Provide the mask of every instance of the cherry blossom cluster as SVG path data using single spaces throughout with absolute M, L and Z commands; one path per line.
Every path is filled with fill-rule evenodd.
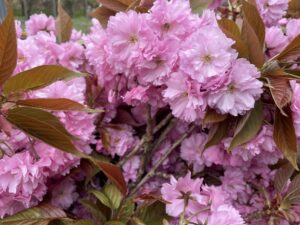
M 120 12 L 110 18 L 105 29 L 97 20 L 93 18 L 90 32 L 86 34 L 73 30 L 70 40 L 64 43 L 57 42 L 54 18 L 42 14 L 30 16 L 23 30 L 20 22 L 16 22 L 18 41 L 18 63 L 15 73 L 46 64 L 58 64 L 73 70 L 88 74 L 89 79 L 78 78 L 67 81 L 59 81 L 45 88 L 28 93 L 29 98 L 68 98 L 105 111 L 100 115 L 81 112 L 54 112 L 70 133 L 77 137 L 76 144 L 85 153 L 105 157 L 115 162 L 120 162 L 125 180 L 130 185 L 135 185 L 143 174 L 149 172 L 180 137 L 187 132 L 191 124 L 197 126 L 166 159 L 160 164 L 155 174 L 139 189 L 137 193 L 150 193 L 159 191 L 166 204 L 166 212 L 171 218 L 171 225 L 185 224 L 230 225 L 257 224 L 265 225 L 269 222 L 267 215 L 260 215 L 266 204 L 266 194 L 271 199 L 276 196 L 274 185 L 274 178 L 276 171 L 271 167 L 284 158 L 273 139 L 273 122 L 274 106 L 264 106 L 264 124 L 256 137 L 250 141 L 229 151 L 230 144 L 234 135 L 233 124 L 228 124 L 228 133 L 219 143 L 206 147 L 212 125 L 202 123 L 208 111 L 213 110 L 219 114 L 233 117 L 242 116 L 253 109 L 257 100 L 264 97 L 264 89 L 260 70 L 246 59 L 240 58 L 238 53 L 232 46 L 236 43 L 226 36 L 218 26 L 219 14 L 212 10 L 222 6 L 225 1 L 214 1 L 201 16 L 192 13 L 188 0 L 156 0 L 148 13 L 139 13 L 135 11 Z M 77 200 L 86 196 L 78 186 L 84 181 L 84 172 L 73 169 L 80 164 L 79 158 L 62 152 L 39 141 L 32 140 L 23 133 L 12 128 L 11 135 L 1 132 L 0 148 L 7 154 L 0 160 L 0 217 L 13 214 L 23 209 L 36 205 L 46 198 L 56 205 L 84 218 L 92 217 Z M 288 5 L 288 0 L 256 0 L 256 6 L 266 26 L 265 57 L 270 59 L 283 50 L 300 32 L 300 19 L 284 18 Z M 149 123 L 149 119 L 161 121 L 168 115 L 172 116 L 170 133 L 165 134 L 163 140 L 158 140 L 151 157 L 144 159 L 142 151 L 130 155 L 135 147 L 144 139 L 141 133 Z M 300 84 L 291 80 L 293 121 L 300 141 Z M 294 221 L 300 223 L 299 208 L 295 207 Z M 94 180 L 93 186 L 100 189 L 104 185 L 98 180 Z M 278 224 L 283 225 L 290 224 L 283 218 Z

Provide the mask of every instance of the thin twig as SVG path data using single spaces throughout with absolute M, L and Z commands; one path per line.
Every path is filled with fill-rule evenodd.
M 41 158 L 40 157 L 37 152 L 34 146 L 34 141 L 29 137 L 28 137 L 31 149 L 31 150 L 36 161 L 37 161 Z
M 160 145 L 166 138 L 166 137 L 169 133 L 174 127 L 176 123 L 175 124 L 176 120 L 174 118 L 164 130 L 158 139 L 154 144 L 152 150 L 152 152 L 157 149 Z M 150 156 L 151 158 L 151 155 Z
M 140 167 L 138 171 L 136 184 L 137 183 L 138 183 L 141 178 L 142 177 L 147 165 L 148 157 L 149 152 L 151 152 L 153 136 L 153 127 L 154 122 L 151 115 L 151 107 L 148 103 L 147 110 L 147 118 L 146 137 L 146 141 L 144 145 L 143 151 L 143 155 L 141 157 Z
M 186 133 L 181 136 L 177 141 L 172 144 L 172 145 L 159 160 L 152 168 L 143 178 L 135 187 L 132 191 L 131 190 L 130 196 L 136 193 L 140 188 L 142 186 L 154 175 L 155 175 L 155 172 L 159 167 L 167 158 L 172 152 L 175 148 L 179 146 L 184 139 L 194 130 L 195 126 L 196 125 L 192 125 Z
M 137 154 L 137 153 L 140 149 L 145 143 L 147 138 L 145 134 L 140 141 L 133 149 L 132 151 L 131 151 L 119 161 L 117 165 L 120 166 L 124 165 L 125 161 L 126 162 L 135 155 Z M 156 133 L 170 121 L 172 117 L 172 114 L 170 113 L 153 129 L 153 134 L 155 134 Z
M 154 131 L 154 135 L 156 133 L 163 127 L 172 119 L 173 116 L 170 112 L 159 124 L 155 127 L 153 133 Z

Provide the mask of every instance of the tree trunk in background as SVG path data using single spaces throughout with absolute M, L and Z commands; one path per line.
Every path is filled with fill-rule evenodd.
M 30 0 L 27 0 L 27 6 L 28 4 L 27 9 L 27 11 L 28 19 L 32 13 L 32 4 L 33 6 L 32 2 L 34 1 Z
M 88 16 L 88 1 L 86 0 L 84 0 L 84 15 Z
M 26 20 L 27 19 L 29 18 L 28 8 L 28 4 L 27 0 L 23 0 L 22 2 L 23 14 Z
M 52 0 L 52 14 L 55 18 L 57 15 L 57 7 L 56 0 Z

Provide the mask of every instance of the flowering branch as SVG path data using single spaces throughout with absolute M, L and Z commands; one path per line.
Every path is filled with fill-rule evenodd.
M 155 175 L 155 172 L 159 167 L 167 158 L 172 152 L 175 148 L 179 146 L 186 137 L 194 130 L 195 126 L 194 123 L 187 131 L 186 133 L 185 133 L 175 142 L 173 144 L 164 154 L 152 168 L 134 188 L 131 192 L 130 195 L 130 196 L 136 193 L 151 177 Z
M 145 143 L 147 139 L 146 133 L 141 139 L 139 143 L 135 146 L 133 150 L 131 151 L 119 161 L 117 165 L 120 166 L 124 165 L 125 163 L 126 162 L 139 152 L 139 151 L 143 146 Z M 171 119 L 173 117 L 171 113 L 169 113 L 159 124 L 155 126 L 153 130 L 153 134 L 155 134 L 168 123 Z

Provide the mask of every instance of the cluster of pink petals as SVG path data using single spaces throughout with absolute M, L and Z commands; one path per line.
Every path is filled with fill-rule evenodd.
M 288 0 L 256 0 L 256 4 L 261 15 L 264 21 L 267 26 L 272 26 L 276 24 L 285 14 L 287 9 L 288 9 Z
M 217 17 L 213 11 L 207 9 L 200 17 L 192 13 L 188 0 L 156 0 L 148 13 L 121 12 L 110 18 L 107 28 L 103 28 L 97 20 L 92 20 L 91 32 L 85 35 L 73 30 L 70 41 L 58 45 L 53 18 L 42 15 L 34 15 L 26 23 L 25 32 L 17 21 L 18 49 L 18 62 L 15 74 L 44 64 L 59 64 L 72 70 L 90 73 L 94 83 L 90 87 L 91 94 L 90 99 L 96 106 L 105 110 L 101 117 L 81 112 L 54 112 L 70 133 L 80 139 L 74 144 L 86 154 L 92 153 L 91 145 L 95 146 L 95 151 L 115 160 L 121 159 L 134 149 L 140 139 L 138 131 L 146 126 L 148 113 L 154 118 L 164 118 L 165 112 L 170 109 L 177 123 L 152 154 L 146 167 L 147 172 L 156 164 L 175 141 L 186 132 L 190 122 L 201 122 L 208 110 L 213 109 L 220 114 L 243 115 L 254 107 L 255 101 L 260 98 L 263 91 L 263 83 L 259 80 L 260 74 L 257 68 L 245 59 L 238 58 L 238 54 L 232 47 L 234 41 L 226 37 L 217 25 Z M 264 125 L 256 137 L 250 141 L 227 152 L 233 137 L 232 129 L 218 144 L 205 148 L 209 137 L 210 126 L 198 128 L 182 142 L 160 166 L 158 170 L 161 176 L 151 178 L 140 191 L 147 193 L 161 188 L 162 197 L 167 201 L 166 208 L 167 214 L 173 218 L 176 225 L 182 214 L 193 224 L 221 225 L 242 225 L 249 214 L 263 210 L 265 197 L 254 188 L 259 185 L 273 194 L 272 184 L 275 172 L 268 167 L 278 162 L 282 157 L 275 144 L 272 135 L 272 125 Z M 49 191 L 51 203 L 65 209 L 72 208 L 76 214 L 86 216 L 86 212 L 76 201 L 79 197 L 76 188 L 76 179 L 68 175 L 72 169 L 80 164 L 79 158 L 63 152 L 36 140 L 32 146 L 27 136 L 18 130 L 12 129 L 11 136 L 1 131 L 0 136 L 3 141 L 0 146 L 8 156 L 0 160 L 0 217 L 14 213 L 37 204 Z M 287 8 L 287 0 L 257 0 L 257 6 L 267 26 L 265 43 L 266 49 L 266 58 L 271 58 L 277 54 L 295 37 L 299 34 L 300 19 L 291 19 L 280 21 Z M 45 88 L 28 93 L 28 98 L 68 98 L 83 104 L 87 103 L 87 87 L 85 78 L 78 78 L 68 81 L 59 81 Z M 141 155 L 137 154 L 122 165 L 123 174 L 127 183 L 136 181 L 141 167 Z M 292 82 L 293 96 L 291 108 L 298 138 L 300 138 L 300 85 Z M 195 178 L 201 173 L 215 177 L 213 172 L 217 172 L 218 184 L 207 184 L 205 179 Z M 221 5 L 222 1 L 216 0 L 209 6 L 213 9 Z M 170 181 L 164 178 L 165 174 L 172 175 Z M 45 184 L 54 181 L 53 188 Z M 122 110 L 128 113 L 120 116 Z M 96 118 L 99 126 L 94 125 Z M 268 224 L 264 221 L 256 224 Z M 102 186 L 96 182 L 95 186 Z
M 149 102 L 152 107 L 161 107 L 165 104 L 169 104 L 174 116 L 188 122 L 192 122 L 202 118 L 209 106 L 224 114 L 229 113 L 235 116 L 244 113 L 254 107 L 254 103 L 262 92 L 262 83 L 258 80 L 259 74 L 258 70 L 246 60 L 238 60 L 236 51 L 231 47 L 235 42 L 226 37 L 218 26 L 215 14 L 211 11 L 205 11 L 201 18 L 193 14 L 187 0 L 157 0 L 148 13 L 139 14 L 135 12 L 119 13 L 109 20 L 107 29 L 102 29 L 94 20 L 91 33 L 84 38 L 87 49 L 86 56 L 89 60 L 91 72 L 96 73 L 101 86 L 107 94 L 109 102 L 118 103 L 115 99 L 123 98 L 126 103 L 135 106 L 142 102 Z M 238 79 L 243 72 L 243 80 Z
M 170 183 L 165 183 L 161 190 L 163 198 L 170 203 L 166 205 L 166 210 L 168 214 L 174 217 L 179 217 L 183 212 L 185 217 L 191 223 L 203 223 L 211 225 L 215 225 L 220 224 L 229 225 L 233 224 L 238 225 L 246 224 L 245 223 L 238 211 L 233 206 L 229 205 L 224 192 L 218 188 L 212 188 L 204 185 L 202 179 L 191 179 L 191 174 L 189 173 L 184 177 L 180 178 L 177 180 L 173 177 L 171 177 Z
M 68 173 L 71 168 L 79 164 L 79 159 L 70 154 L 64 153 L 59 150 L 38 141 L 30 144 L 28 137 L 18 130 L 13 129 L 10 135 L 3 133 L 0 134 L 3 139 L 3 148 L 8 155 L 0 160 L 0 217 L 14 213 L 37 204 L 42 200 L 48 189 L 47 181 L 53 177 L 60 177 Z M 41 65 L 50 64 L 59 64 L 73 70 L 79 70 L 83 63 L 83 46 L 77 42 L 81 37 L 80 33 L 73 31 L 72 37 L 72 41 L 61 44 L 56 43 L 55 28 L 55 19 L 42 14 L 40 15 L 33 15 L 26 23 L 26 28 L 24 32 L 17 22 L 18 48 L 18 61 L 15 73 L 21 72 Z M 91 152 L 89 145 L 93 139 L 93 135 L 95 128 L 94 124 L 95 116 L 82 112 L 59 112 L 55 113 L 70 133 L 78 138 L 76 145 L 83 151 L 87 153 Z M 85 95 L 86 87 L 84 78 L 80 78 L 66 82 L 60 81 L 40 90 L 34 91 L 28 94 L 28 98 L 68 98 L 83 104 L 86 104 Z M 65 208 L 71 205 L 67 202 L 60 200 L 60 202 L 53 196 L 53 201 Z M 69 194 L 67 198 L 71 201 L 75 200 L 75 194 L 72 198 Z M 65 188 L 70 188 L 73 186 L 67 183 Z

